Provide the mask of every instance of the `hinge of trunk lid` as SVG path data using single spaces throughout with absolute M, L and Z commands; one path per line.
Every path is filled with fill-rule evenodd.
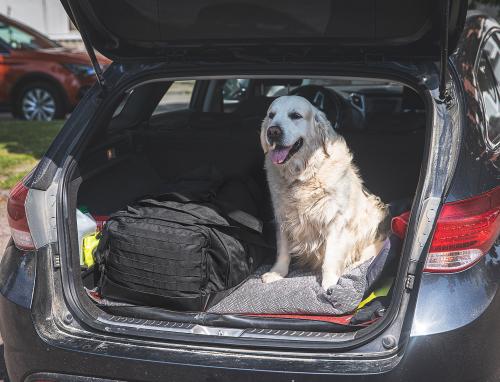
M 79 13 L 75 8 L 74 4 L 70 1 L 68 1 L 68 5 L 70 9 L 73 16 L 74 21 L 80 33 L 85 47 L 90 59 L 95 72 L 96 77 L 99 84 L 102 90 L 106 90 L 104 77 L 103 74 L 102 69 L 98 61 L 93 47 L 88 36 L 87 32 L 83 26 L 83 22 Z
M 440 43 L 440 71 L 439 94 L 440 100 L 448 103 L 450 100 L 450 96 L 446 88 L 447 71 L 448 61 L 448 32 L 449 16 L 450 0 L 441 0 L 441 15 L 442 17 Z

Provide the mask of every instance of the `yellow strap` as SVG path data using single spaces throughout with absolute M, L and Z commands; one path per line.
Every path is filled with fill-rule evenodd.
M 90 267 L 94 265 L 94 259 L 93 255 L 97 246 L 100 240 L 96 237 L 97 233 L 92 235 L 87 236 L 83 239 L 82 252 L 83 250 L 84 264 L 88 267 Z
M 379 288 L 375 290 L 367 297 L 362 301 L 361 301 L 356 309 L 360 309 L 373 300 L 378 297 L 387 296 L 391 287 L 393 282 L 393 278 L 388 278 L 383 285 Z

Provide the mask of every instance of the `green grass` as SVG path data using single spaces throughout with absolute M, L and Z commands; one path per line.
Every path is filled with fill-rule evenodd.
M 46 151 L 48 147 L 60 129 L 64 121 L 41 122 L 29 121 L 18 121 L 2 120 L 0 123 L 0 189 L 9 189 L 12 187 L 33 168 Z

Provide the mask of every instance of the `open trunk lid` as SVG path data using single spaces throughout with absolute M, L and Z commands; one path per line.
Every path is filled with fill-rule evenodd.
M 375 55 L 387 59 L 421 61 L 438 59 L 443 52 L 443 37 L 449 41 L 449 53 L 455 49 L 465 21 L 467 0 L 356 0 L 352 1 L 322 0 L 312 3 L 301 0 L 277 0 L 272 2 L 263 0 L 191 0 L 180 2 L 160 0 L 61 0 L 66 10 L 91 46 L 110 59 L 117 61 L 136 59 L 159 61 L 171 60 L 228 60 L 232 57 L 243 56 L 264 59 L 275 58 L 277 54 L 295 57 L 299 54 L 314 59 L 316 54 L 328 58 L 366 59 L 366 55 Z

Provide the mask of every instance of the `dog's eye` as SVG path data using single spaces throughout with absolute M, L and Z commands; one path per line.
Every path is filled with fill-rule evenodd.
M 301 116 L 300 114 L 296 112 L 293 112 L 289 114 L 290 119 L 295 120 L 300 119 L 302 118 L 302 114 Z
M 268 115 L 268 116 L 269 119 L 273 119 L 275 117 L 275 113 L 274 112 L 270 112 Z

